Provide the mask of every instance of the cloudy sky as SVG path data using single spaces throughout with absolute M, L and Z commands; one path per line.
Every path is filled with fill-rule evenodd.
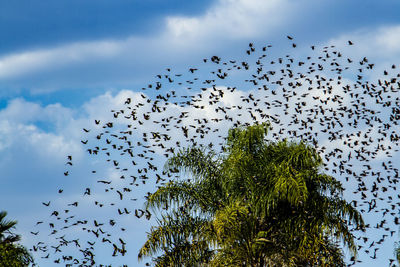
M 0 209 L 8 211 L 10 219 L 18 220 L 18 232 L 22 234 L 24 244 L 33 245 L 29 233 L 36 222 L 49 215 L 41 201 L 67 202 L 79 195 L 89 182 L 83 178 L 92 164 L 80 141 L 83 137 L 82 129 L 98 118 L 108 118 L 110 110 L 120 106 L 127 96 L 132 97 L 168 67 L 180 71 L 200 65 L 203 58 L 217 55 L 227 58 L 241 58 L 249 42 L 261 45 L 272 44 L 279 54 L 279 47 L 287 43 L 286 35 L 293 36 L 299 47 L 333 44 L 340 46 L 351 40 L 357 45 L 356 54 L 368 56 L 377 66 L 400 62 L 400 2 L 393 0 L 372 1 L 368 0 L 358 1 L 337 0 L 333 1 L 301 0 L 213 0 L 193 1 L 173 0 L 169 1 L 151 0 L 146 1 L 128 0 L 64 0 L 52 1 L 0 0 L 0 171 Z M 366 258 L 361 266 L 374 266 L 380 261 L 386 265 L 392 254 L 393 243 L 388 243 L 377 262 Z M 73 155 L 75 164 L 74 175 L 66 182 L 64 174 L 67 155 Z M 143 234 L 149 226 L 150 225 L 132 225 L 132 231 L 143 233 L 131 250 L 137 249 L 143 241 Z M 129 256 L 133 266 L 139 266 L 134 252 Z M 61 183 L 65 192 L 62 198 L 57 192 Z M 41 266 L 52 266 L 52 262 L 39 260 Z

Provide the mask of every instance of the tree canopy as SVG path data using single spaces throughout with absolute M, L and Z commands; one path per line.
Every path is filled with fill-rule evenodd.
M 29 253 L 26 248 L 21 245 L 17 244 L 21 237 L 19 235 L 13 234 L 11 230 L 14 228 L 17 223 L 16 221 L 10 221 L 5 219 L 7 212 L 1 210 L 0 215 L 0 266 L 11 266 L 20 267 L 27 266 L 33 262 L 33 258 Z
M 343 187 L 335 178 L 320 172 L 324 162 L 313 147 L 303 142 L 293 142 L 286 140 L 274 142 L 265 139 L 270 125 L 265 124 L 230 129 L 226 142 L 225 152 L 219 155 L 210 149 L 199 148 L 195 146 L 180 150 L 176 155 L 168 160 L 164 170 L 171 172 L 180 171 L 186 179 L 172 181 L 161 187 L 148 198 L 147 207 L 162 209 L 169 206 L 158 221 L 158 226 L 152 228 L 147 240 L 140 251 L 139 258 L 146 256 L 155 256 L 154 261 L 160 266 L 195 266 L 205 264 L 216 266 L 331 266 L 344 265 L 343 253 L 338 241 L 348 248 L 352 255 L 356 257 L 357 251 L 350 225 L 362 230 L 364 226 L 361 214 L 342 198 Z

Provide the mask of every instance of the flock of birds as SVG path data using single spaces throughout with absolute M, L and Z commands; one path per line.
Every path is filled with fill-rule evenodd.
M 400 139 L 399 123 L 400 115 L 400 75 L 396 73 L 396 64 L 378 74 L 375 65 L 366 58 L 354 59 L 346 56 L 334 46 L 319 47 L 315 46 L 295 56 L 273 57 L 271 44 L 258 48 L 251 42 L 245 52 L 246 60 L 224 60 L 217 56 L 204 59 L 204 67 L 191 67 L 186 73 L 175 73 L 170 69 L 156 76 L 156 80 L 126 99 L 122 107 L 111 111 L 112 119 L 97 118 L 91 127 L 83 129 L 85 137 L 81 142 L 90 156 L 101 162 L 99 169 L 112 170 L 107 178 L 97 169 L 92 171 L 93 175 L 102 175 L 97 180 L 87 179 L 88 187 L 82 189 L 81 199 L 68 202 L 65 207 L 54 210 L 51 201 L 42 202 L 49 209 L 50 219 L 38 221 L 34 229 L 39 229 L 40 225 L 50 229 L 33 230 L 31 234 L 46 240 L 39 241 L 30 249 L 42 257 L 67 266 L 102 266 L 97 259 L 96 251 L 101 246 L 109 247 L 110 256 L 126 255 L 127 251 L 126 231 L 130 230 L 124 223 L 132 223 L 133 219 L 152 220 L 152 211 L 140 207 L 155 188 L 181 175 L 163 171 L 163 165 L 167 159 L 181 148 L 191 145 L 204 146 L 223 154 L 224 138 L 229 128 L 268 121 L 273 126 L 268 136 L 272 142 L 283 139 L 302 140 L 316 147 L 325 160 L 324 171 L 336 177 L 345 187 L 345 198 L 366 216 L 367 230 L 351 229 L 358 240 L 358 250 L 375 260 L 379 255 L 379 249 L 386 239 L 396 233 L 400 222 L 400 195 L 397 190 L 400 175 L 396 164 Z M 72 176 L 73 154 L 67 157 L 65 176 Z M 295 55 L 298 48 L 292 37 L 288 36 L 289 46 Z M 372 237 L 368 233 L 372 229 L 380 234 L 379 238 Z M 350 258 L 349 265 L 359 263 L 360 259 Z M 388 259 L 388 265 L 394 265 L 394 259 Z M 79 215 L 79 210 L 83 206 L 87 208 Z M 62 194 L 64 189 L 60 188 L 57 193 Z M 48 236 L 54 237 L 51 244 Z M 350 40 L 346 45 L 354 46 Z M 101 216 L 95 217 L 99 209 Z

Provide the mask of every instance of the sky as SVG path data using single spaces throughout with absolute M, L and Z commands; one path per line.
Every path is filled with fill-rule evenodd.
M 373 1 L 365 0 L 348 1 L 344 0 L 328 1 L 306 0 L 219 0 L 187 1 L 177 0 L 167 1 L 105 0 L 12 1 L 0 0 L 0 171 L 0 209 L 8 211 L 8 218 L 18 220 L 16 231 L 22 235 L 22 242 L 29 247 L 35 243 L 31 234 L 37 221 L 47 219 L 49 215 L 42 202 L 51 201 L 55 206 L 69 203 L 83 192 L 93 181 L 86 177 L 92 168 L 111 176 L 116 174 L 89 158 L 81 141 L 85 138 L 82 128 L 89 127 L 96 118 L 106 119 L 113 117 L 109 110 L 121 107 L 127 97 L 137 98 L 147 84 L 155 80 L 155 76 L 169 68 L 182 72 L 201 64 L 203 58 L 217 55 L 226 58 L 243 58 L 249 42 L 259 45 L 272 44 L 275 48 L 274 53 L 279 56 L 287 42 L 287 35 L 293 36 L 299 47 L 319 46 L 331 44 L 344 45 L 350 39 L 358 46 L 352 52 L 354 56 L 365 56 L 374 61 L 378 68 L 398 63 L 400 59 L 400 2 L 392 0 Z M 137 250 L 144 241 L 144 233 L 150 229 L 150 222 L 140 221 L 129 226 L 132 250 Z M 388 266 L 388 258 L 393 258 L 393 239 L 383 246 L 377 260 L 371 260 L 367 255 L 359 266 Z M 74 167 L 67 179 L 63 173 L 66 168 L 67 155 L 73 155 Z M 144 266 L 136 261 L 136 254 L 132 252 L 129 256 L 130 266 Z M 52 262 L 38 258 L 39 266 L 53 266 Z M 62 184 L 63 194 L 57 192 Z M 83 214 L 91 210 L 81 210 Z

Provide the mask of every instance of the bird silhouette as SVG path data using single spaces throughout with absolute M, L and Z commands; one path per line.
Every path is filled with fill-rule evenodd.
M 225 59 L 215 55 L 203 59 L 204 68 L 200 66 L 190 67 L 188 71 L 176 73 L 170 67 L 154 77 L 155 81 L 143 86 L 141 92 L 122 101 L 121 106 L 110 111 L 110 121 L 100 118 L 93 121 L 98 126 L 88 125 L 83 129 L 85 137 L 80 141 L 95 162 L 105 162 L 101 165 L 112 170 L 113 175 L 108 176 L 99 170 L 90 174 L 97 177 L 90 188 L 82 185 L 84 196 L 91 201 L 69 200 L 67 206 L 72 206 L 71 213 L 54 214 L 50 232 L 57 230 L 54 235 L 62 246 L 57 247 L 57 254 L 75 241 L 60 238 L 75 229 L 88 234 L 88 239 L 75 246 L 82 257 L 78 259 L 67 255 L 62 255 L 63 262 L 71 264 L 76 260 L 91 263 L 95 258 L 95 249 L 100 245 L 109 246 L 112 256 L 126 253 L 125 242 L 118 241 L 125 233 L 118 234 L 117 229 L 126 228 L 123 224 L 124 220 L 151 220 L 152 212 L 134 205 L 152 196 L 148 188 L 155 188 L 181 176 L 180 170 L 174 169 L 164 170 L 163 162 L 180 151 L 184 147 L 197 146 L 217 153 L 225 153 L 226 133 L 229 128 L 268 122 L 273 126 L 269 135 L 271 141 L 288 140 L 302 141 L 314 147 L 324 160 L 323 169 L 343 183 L 352 205 L 364 214 L 372 214 L 374 219 L 367 222 L 365 232 L 355 228 L 351 230 L 361 243 L 362 253 L 368 253 L 372 261 L 379 257 L 379 249 L 400 223 L 400 217 L 396 210 L 400 203 L 400 195 L 396 194 L 399 178 L 398 164 L 395 158 L 400 142 L 399 126 L 400 116 L 399 75 L 393 73 L 397 65 L 391 65 L 385 70 L 376 70 L 374 64 L 367 57 L 351 58 L 334 46 L 309 45 L 304 58 L 296 52 L 302 44 L 293 43 L 294 37 L 287 35 L 290 53 L 276 56 L 272 45 L 263 45 L 260 50 L 254 42 L 245 47 L 244 60 Z M 84 204 L 95 210 L 102 207 L 105 224 L 83 215 L 67 219 L 67 215 L 79 210 Z M 77 157 L 67 156 L 68 168 L 75 168 Z M 380 236 L 368 235 L 370 227 L 378 231 Z M 358 49 L 351 40 L 345 45 L 349 49 Z M 48 251 L 41 251 L 36 245 L 37 252 L 47 255 Z M 174 209 L 170 205 L 166 205 L 164 211 Z M 41 202 L 47 207 L 50 202 Z M 91 241 L 98 238 L 103 242 Z M 231 86 L 234 81 L 238 87 Z M 349 259 L 353 263 L 359 260 Z M 70 175 L 68 170 L 63 175 Z

